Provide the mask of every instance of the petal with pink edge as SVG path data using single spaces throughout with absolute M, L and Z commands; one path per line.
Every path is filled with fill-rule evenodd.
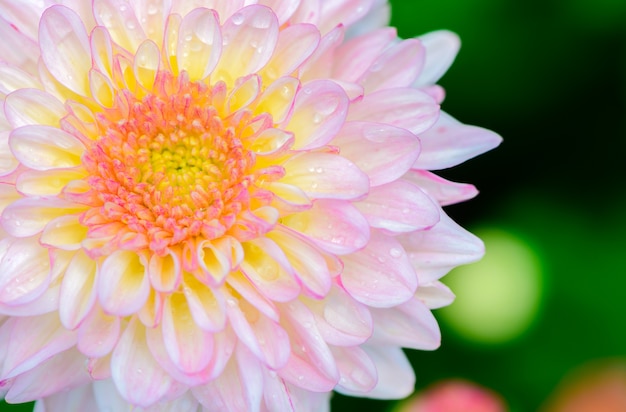
M 437 309 L 448 305 L 452 303 L 455 297 L 454 293 L 445 285 L 438 281 L 434 281 L 427 284 L 421 284 L 416 293 L 416 297 L 426 305 L 430 309 Z
M 430 229 L 396 237 L 404 247 L 421 283 L 425 284 L 437 280 L 455 267 L 460 265 L 474 262 L 480 259 L 484 254 L 484 246 L 481 240 L 461 227 L 441 211 L 440 216 L 440 222 Z
M 173 378 L 164 370 L 160 367 L 151 354 L 146 342 L 145 329 L 134 316 L 126 328 L 114 350 L 111 360 L 111 371 L 113 380 L 119 392 L 125 400 L 132 404 L 144 407 L 149 406 L 159 401 L 166 394 L 173 382 Z
M 66 328 L 71 330 L 76 329 L 92 308 L 96 300 L 96 291 L 95 287 L 96 279 L 96 262 L 88 256 L 81 250 L 76 253 L 65 271 L 61 285 L 59 307 L 59 314 L 61 322 Z
M 415 298 L 396 307 L 383 310 L 379 309 L 372 309 L 371 312 L 375 325 L 374 332 L 371 342 L 377 345 L 389 345 L 424 350 L 433 350 L 439 347 L 441 336 L 437 322 L 429 309 L 418 299 Z
M 434 225 L 439 221 L 439 208 L 434 201 L 417 186 L 404 180 L 397 180 L 380 186 L 372 188 L 367 198 L 354 204 L 359 211 L 363 214 L 372 227 L 395 233 L 406 232 L 425 229 Z
M 212 75 L 212 81 L 223 80 L 227 85 L 232 86 L 238 78 L 257 72 L 267 64 L 273 54 L 278 37 L 279 28 L 277 18 L 271 9 L 260 5 L 250 5 L 240 10 L 228 18 L 224 23 L 222 29 L 223 44 L 221 57 Z
M 342 257 L 344 264 L 344 270 L 341 276 L 341 282 L 350 295 L 360 302 L 375 307 L 388 308 L 408 301 L 414 294 L 418 284 L 417 276 L 403 247 L 395 238 L 373 230 L 368 245 L 363 249 L 352 254 Z
M 15 157 L 11 151 L 9 144 L 9 139 L 10 131 L 6 131 L 4 132 L 0 132 L 0 176 L 4 176 L 8 175 L 14 171 L 19 165 L 19 161 Z M 12 185 L 13 189 L 15 187 Z
M 207 331 L 213 332 L 223 330 L 226 320 L 225 302 L 223 296 L 217 291 L 200 282 L 194 276 L 186 276 L 183 282 L 182 287 L 192 317 L 199 327 Z
M 443 30 L 428 33 L 419 37 L 426 50 L 425 64 L 415 84 L 416 87 L 420 87 L 435 84 L 445 73 L 451 65 L 455 58 L 460 47 L 460 40 L 457 35 L 449 31 Z
M 420 141 L 414 134 L 404 129 L 384 124 L 365 122 L 347 122 L 341 130 L 337 138 L 333 140 L 333 144 L 339 146 L 341 155 L 351 161 L 368 175 L 371 188 L 396 180 L 409 170 L 419 156 L 420 150 Z
M 78 339 L 77 348 L 85 355 L 91 358 L 100 358 L 105 356 L 111 352 L 118 340 L 121 328 L 121 322 L 119 317 L 107 314 L 103 312 L 99 305 L 95 305 L 91 311 L 80 325 L 78 331 Z
M 478 192 L 474 185 L 469 184 L 452 182 L 442 178 L 426 170 L 412 170 L 403 176 L 404 180 L 414 183 L 431 196 L 442 206 L 444 206 L 468 200 L 476 196 Z
M 362 396 L 371 390 L 376 386 L 378 378 L 376 368 L 374 364 L 364 350 L 357 346 L 353 347 L 339 347 L 333 346 L 331 350 L 336 359 L 340 374 L 339 384 L 335 389 L 337 392 L 350 395 L 358 394 Z
M 146 37 L 143 31 L 142 27 L 129 3 L 123 0 L 93 0 L 93 13 L 98 25 L 106 27 L 112 38 L 117 44 L 131 53 L 135 53 L 139 45 Z
M 348 0 L 346 1 L 325 1 L 321 2 L 320 29 L 323 32 L 329 31 L 340 24 L 347 26 L 357 21 L 363 17 L 368 13 L 374 2 L 374 0 Z
M 324 300 L 305 300 L 307 306 L 315 316 L 317 326 L 323 339 L 330 344 L 338 346 L 354 346 L 362 344 L 371 337 L 373 325 L 371 314 L 366 306 L 358 302 L 353 298 L 340 286 L 334 285 Z
M 268 64 L 259 72 L 265 81 L 271 82 L 283 76 L 289 76 L 312 54 L 318 45 L 320 40 L 320 35 L 319 30 L 315 26 L 307 24 L 296 24 L 287 27 L 280 31 L 274 54 L 272 56 Z M 289 2 L 280 1 L 283 4 Z
M 7 305 L 22 305 L 38 298 L 48 288 L 51 278 L 51 266 L 48 251 L 40 246 L 36 238 L 27 238 L 19 239 L 7 237 L 0 241 L 0 302 Z
M 270 299 L 279 302 L 284 302 L 294 299 L 300 293 L 300 287 L 294 277 L 293 270 L 288 261 L 281 248 L 277 246 L 274 242 L 266 238 L 258 238 L 242 244 L 244 251 L 244 259 L 240 266 L 241 270 L 249 281 L 265 296 Z
M 102 263 L 98 269 L 97 281 L 98 299 L 104 310 L 109 313 L 121 316 L 125 316 L 138 312 L 146 302 L 150 292 L 150 285 L 145 264 L 142 257 L 133 251 L 118 250 L 107 257 Z
M 297 93 L 292 115 L 284 129 L 294 133 L 295 138 L 294 149 L 311 149 L 321 147 L 333 139 L 343 125 L 346 118 L 349 105 L 349 99 L 342 87 L 329 80 L 318 80 L 304 84 L 301 90 Z
M 387 124 L 410 131 L 417 136 L 432 127 L 438 118 L 439 114 L 439 105 L 431 96 L 419 90 L 411 88 L 392 88 L 377 91 L 373 93 L 366 94 L 363 99 L 351 105 L 347 120 L 352 121 L 366 121 Z
M 174 293 L 165 298 L 164 308 L 161 326 L 165 347 L 171 360 L 180 371 L 186 374 L 196 373 L 204 369 L 209 365 L 213 351 L 213 343 L 212 334 L 200 328 L 194 320 L 184 295 L 179 293 Z
M 412 367 L 401 348 L 394 346 L 367 345 L 362 347 L 376 366 L 378 376 L 378 380 L 377 384 L 372 391 L 368 392 L 367 396 L 376 399 L 401 399 L 407 397 L 414 391 L 415 377 Z
M 191 81 L 204 79 L 211 73 L 216 66 L 220 57 L 222 46 L 222 38 L 219 23 L 219 17 L 215 11 L 207 9 L 198 8 L 186 15 L 183 19 L 179 29 L 179 34 L 176 54 L 178 69 L 187 71 Z
M 238 345 L 235 352 L 235 356 L 229 361 L 226 367 L 219 377 L 204 385 L 197 386 L 192 389 L 193 393 L 207 410 L 216 411 L 260 411 L 263 392 L 263 382 L 262 367 L 259 362 L 245 346 Z
M 15 378 L 11 387 L 6 396 L 6 400 L 11 403 L 24 403 L 47 397 L 56 393 L 62 392 L 73 391 L 77 387 L 89 383 L 91 379 L 85 370 L 84 365 L 85 362 L 82 354 L 75 350 L 69 350 L 52 357 L 35 368 L 21 374 Z M 70 410 L 71 405 L 63 405 L 62 410 L 66 411 Z
M 298 279 L 302 284 L 308 294 L 321 299 L 326 296 L 331 286 L 331 275 L 325 258 L 320 250 L 302 237 L 293 232 L 283 229 L 279 225 L 275 230 L 267 234 L 284 252 Z
M 374 61 L 378 58 L 380 54 L 397 36 L 395 28 L 384 28 L 347 40 L 337 48 L 333 70 L 333 76 L 344 81 L 355 82 Z
M 0 339 L 9 341 L 3 367 L 0 376 L 0 380 L 9 379 L 27 371 L 39 365 L 44 361 L 72 347 L 76 342 L 76 333 L 65 329 L 60 323 L 57 312 L 31 317 L 12 317 L 5 322 L 0 329 Z
M 286 174 L 281 183 L 294 185 L 301 189 L 310 199 L 356 199 L 366 194 L 369 189 L 369 177 L 353 163 L 344 157 L 335 154 L 310 152 L 294 156 L 283 164 Z
M 290 337 L 291 349 L 291 355 L 285 367 L 278 371 L 278 375 L 293 385 L 309 391 L 318 392 L 333 390 L 339 379 L 339 372 L 334 358 L 328 346 L 324 341 L 315 324 L 315 318 L 304 304 L 296 300 L 286 305 L 282 312 L 283 317 L 282 324 Z
M 363 248 L 367 243 L 370 234 L 368 222 L 361 213 L 349 202 L 336 200 L 322 199 L 315 202 L 309 210 L 283 217 L 283 225 L 306 236 L 322 249 L 330 253 L 341 255 L 352 253 Z
M 81 164 L 81 156 L 85 150 L 85 146 L 75 137 L 57 128 L 49 126 L 33 125 L 29 125 L 18 128 L 12 131 L 9 138 L 9 144 L 12 151 L 15 156 L 23 165 L 36 170 L 47 170 L 57 168 L 64 168 L 77 166 Z
M 99 410 L 90 384 L 86 384 L 69 392 L 59 392 L 48 396 L 44 398 L 40 398 L 35 404 L 33 412 L 52 412 L 62 410 L 65 412 L 73 412 L 94 411 Z
M 66 110 L 62 103 L 55 97 L 41 90 L 36 89 L 22 88 L 8 95 L 5 100 L 4 105 L 4 111 L 7 119 L 14 128 L 22 126 L 36 124 L 59 127 L 60 119 L 66 114 Z
M 417 77 L 423 66 L 425 53 L 424 48 L 419 40 L 415 39 L 401 41 L 401 42 L 385 50 L 380 56 L 359 79 L 359 83 L 363 86 L 367 93 L 387 88 L 406 87 L 410 85 Z
M 499 135 L 489 130 L 474 126 L 462 124 L 442 111 L 436 124 L 429 130 L 420 136 L 422 144 L 422 153 L 412 167 L 416 169 L 439 170 L 454 166 L 494 148 L 499 145 L 502 139 Z
M 57 5 L 49 8 L 42 15 L 39 27 L 39 42 L 42 59 L 50 73 L 60 83 L 75 93 L 85 96 L 89 95 L 88 73 L 91 66 L 91 57 L 89 39 L 82 21 L 74 11 L 64 6 Z
M 3 228 L 10 234 L 17 237 L 29 237 L 42 231 L 51 220 L 61 217 L 74 214 L 84 210 L 83 206 L 57 198 L 48 198 L 24 197 L 12 203 L 3 210 L 1 218 Z
M 37 61 L 39 57 L 39 49 L 36 42 L 31 38 L 25 35 L 12 23 L 13 19 L 7 20 L 0 15 L 0 36 L 3 40 L 0 44 L 0 54 L 4 61 L 21 68 L 31 74 L 37 74 Z M 37 16 L 31 21 L 38 21 Z M 4 79 L 0 82 L 4 83 Z

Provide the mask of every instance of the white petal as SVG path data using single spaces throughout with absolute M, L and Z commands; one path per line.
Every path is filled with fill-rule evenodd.
M 441 30 L 428 33 L 419 37 L 426 50 L 425 64 L 415 84 L 416 87 L 420 87 L 435 84 L 446 72 L 453 62 L 460 47 L 460 40 L 456 34 L 445 30 Z

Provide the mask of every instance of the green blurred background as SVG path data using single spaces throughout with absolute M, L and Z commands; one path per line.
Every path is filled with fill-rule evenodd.
M 568 372 L 589 360 L 626 356 L 626 239 L 626 194 L 623 169 L 626 145 L 626 0 L 392 0 L 392 22 L 404 39 L 444 27 L 459 34 L 463 43 L 459 57 L 441 82 L 448 94 L 442 108 L 462 121 L 491 129 L 504 136 L 504 142 L 497 150 L 441 174 L 450 179 L 474 183 L 482 193 L 474 200 L 447 208 L 448 213 L 463 225 L 485 236 L 488 257 L 480 264 L 450 274 L 444 281 L 451 285 L 458 297 L 457 306 L 435 312 L 442 326 L 442 348 L 433 352 L 407 351 L 416 371 L 418 391 L 441 379 L 461 377 L 501 392 L 513 412 L 536 411 Z M 334 396 L 333 410 L 389 411 L 396 403 Z M 1 411 L 33 410 L 31 405 L 1 405 Z M 475 309 L 468 297 L 480 300 L 482 306 Z

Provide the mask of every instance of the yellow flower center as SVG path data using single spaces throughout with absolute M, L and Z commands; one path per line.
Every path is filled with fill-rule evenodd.
M 255 155 L 244 146 L 247 137 L 272 126 L 272 122 L 257 122 L 250 111 L 242 110 L 232 114 L 225 112 L 224 99 L 227 90 L 223 82 L 210 87 L 203 83 L 189 81 L 185 74 L 175 78 L 167 73 L 160 73 L 153 91 L 140 99 L 128 91 L 121 93 L 112 109 L 107 109 L 95 117 L 100 135 L 88 149 L 83 157 L 83 163 L 89 175 L 87 181 L 100 205 L 86 213 L 83 222 L 99 216 L 99 225 L 118 223 L 131 232 L 144 235 L 148 248 L 159 254 L 165 254 L 168 247 L 196 237 L 210 240 L 224 235 L 236 222 L 238 213 L 249 209 L 258 191 L 254 186 L 259 174 L 268 175 L 255 169 Z

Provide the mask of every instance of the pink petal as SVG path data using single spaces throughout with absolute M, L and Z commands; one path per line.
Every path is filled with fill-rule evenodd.
M 350 0 L 346 1 L 321 2 L 320 30 L 324 33 L 331 30 L 340 24 L 347 26 L 365 16 L 372 6 L 374 0 Z
M 0 302 L 7 305 L 20 305 L 31 302 L 41 296 L 48 287 L 51 280 L 51 264 L 47 249 L 41 247 L 35 238 L 15 239 L 17 238 L 6 237 L 0 241 Z
M 322 337 L 327 343 L 338 346 L 355 346 L 363 343 L 370 338 L 373 329 L 372 319 L 369 311 L 367 307 L 353 299 L 348 293 L 339 286 L 334 285 L 324 300 L 308 300 L 306 304 L 315 316 L 317 326 Z
M 103 312 L 99 305 L 95 305 L 87 316 L 80 325 L 78 332 L 78 340 L 77 347 L 82 353 L 91 358 L 100 358 L 105 356 L 111 352 L 115 346 L 119 337 L 121 326 L 121 322 L 119 317 L 107 314 Z
M 106 258 L 98 269 L 97 281 L 98 299 L 104 310 L 109 313 L 121 316 L 126 316 L 137 312 L 147 301 L 150 291 L 150 284 L 143 258 L 131 251 L 118 250 Z
M 269 7 L 274 11 L 278 18 L 279 24 L 281 26 L 286 23 L 289 18 L 291 17 L 301 4 L 301 0 L 259 0 L 258 3 Z
M 377 231 L 372 231 L 369 243 L 365 248 L 352 254 L 342 257 L 344 264 L 344 270 L 341 276 L 341 282 L 350 295 L 360 302 L 375 307 L 391 307 L 407 301 L 412 297 L 417 287 L 417 277 L 409 259 L 402 245 L 393 237 L 388 236 Z
M 403 245 L 416 272 L 421 283 L 427 284 L 440 278 L 456 266 L 474 262 L 480 259 L 484 253 L 484 246 L 481 240 L 461 227 L 441 211 L 440 216 L 440 222 L 430 229 L 400 236 L 397 238 Z
M 446 72 L 453 62 L 460 47 L 460 40 L 456 34 L 443 30 L 428 33 L 419 37 L 426 50 L 425 64 L 415 84 L 418 87 L 435 84 Z
M 290 21 L 296 23 L 308 23 L 317 24 L 320 18 L 321 0 L 300 0 L 299 5 L 296 10 L 291 17 Z
M 280 31 L 274 54 L 272 56 L 268 64 L 262 69 L 261 74 L 265 80 L 272 81 L 281 77 L 291 75 L 306 59 L 310 57 L 319 44 L 321 36 L 317 27 L 313 25 L 305 24 L 297 24 L 287 27 Z M 282 5 L 290 2 L 281 1 Z
M 417 299 L 413 299 L 396 307 L 387 309 L 372 309 L 371 311 L 375 326 L 374 329 L 374 335 L 371 342 L 378 344 L 390 345 L 425 350 L 433 350 L 439 347 L 441 336 L 437 322 L 431 312 L 422 302 Z
M 414 183 L 435 199 L 442 206 L 444 206 L 468 200 L 476 196 L 478 192 L 474 185 L 468 184 L 451 182 L 425 170 L 412 170 L 403 176 L 404 180 Z
M 230 274 L 227 279 L 227 284 L 245 299 L 245 301 L 253 306 L 267 317 L 275 321 L 279 320 L 279 314 L 277 309 L 273 302 L 261 293 L 239 270 Z
M 69 392 L 61 392 L 50 395 L 37 401 L 34 408 L 34 412 L 52 412 L 62 410 L 65 412 L 73 412 L 94 411 L 98 409 L 92 389 L 92 385 L 88 384 L 78 388 L 74 389 Z
M 81 156 L 85 150 L 85 146 L 75 137 L 55 127 L 36 125 L 27 125 L 14 130 L 12 132 L 9 139 L 9 144 L 14 155 L 22 164 L 36 170 L 46 170 L 56 168 L 63 168 L 77 166 L 81 164 Z
M 418 186 L 403 180 L 399 180 L 373 188 L 365 200 L 353 203 L 356 207 L 365 217 L 372 227 L 396 233 L 420 230 L 433 226 L 439 221 L 439 207 Z
M 363 86 L 367 93 L 388 88 L 405 87 L 411 85 L 418 75 L 424 63 L 425 50 L 418 39 L 409 39 L 401 42 L 385 50 L 380 56 L 361 77 L 359 81 Z
M 479 127 L 462 124 L 446 113 L 441 112 L 439 119 L 432 128 L 420 136 L 422 144 L 422 152 L 413 166 L 414 169 L 437 170 L 452 167 L 478 155 L 490 150 L 499 145 L 502 140 L 500 136 L 493 132 Z
M 135 53 L 140 43 L 146 38 L 141 25 L 129 3 L 123 0 L 93 0 L 93 14 L 98 25 L 106 27 L 112 38 L 117 44 L 131 53 Z
M 416 293 L 416 297 L 425 304 L 428 309 L 437 309 L 448 305 L 452 303 L 455 297 L 454 293 L 445 285 L 438 281 L 434 281 L 427 284 L 421 284 Z
M 123 411 L 129 407 L 128 402 L 123 398 L 117 389 L 113 380 L 109 378 L 105 380 L 97 380 L 93 382 L 93 395 L 97 403 L 98 411 Z
M 213 341 L 211 333 L 203 330 L 196 324 L 191 314 L 184 295 L 178 294 L 172 294 L 165 299 L 164 311 L 161 325 L 165 347 L 172 361 L 181 372 L 192 374 L 203 370 L 210 364 L 213 351 Z
M 320 334 L 315 324 L 315 318 L 305 305 L 296 299 L 285 306 L 282 312 L 283 320 L 283 325 L 290 337 L 291 343 L 291 355 L 286 366 L 278 372 L 282 378 L 294 385 L 310 391 L 319 392 L 332 390 L 336 385 L 339 379 L 339 372 L 332 353 Z
M 19 162 L 12 153 L 10 149 L 9 142 L 9 137 L 10 131 L 6 131 L 4 132 L 0 132 L 0 176 L 4 176 L 9 175 L 19 166 Z M 9 199 L 3 195 L 3 199 L 2 203 L 8 204 L 5 200 Z M 16 194 L 14 185 L 11 184 L 12 192 Z M 3 185 L 6 187 L 7 185 Z
M 295 233 L 277 226 L 276 230 L 266 235 L 271 239 L 283 250 L 298 279 L 305 288 L 306 292 L 314 297 L 321 298 L 325 297 L 331 286 L 331 275 L 325 258 L 319 249 Z
M 330 397 L 333 392 L 325 391 L 319 393 L 308 391 L 290 383 L 281 378 L 273 371 L 264 370 L 264 398 L 266 410 L 271 411 L 287 411 L 291 412 L 300 411 L 330 412 Z
M 420 154 L 420 143 L 418 138 L 407 130 L 384 124 L 365 122 L 347 122 L 333 143 L 339 147 L 341 155 L 351 161 L 369 176 L 370 186 L 374 187 L 396 180 L 408 171 Z
M 339 385 L 334 389 L 340 393 L 351 395 L 369 396 L 366 394 L 376 386 L 378 378 L 376 368 L 374 364 L 364 350 L 357 346 L 352 347 L 330 347 L 337 362 L 340 374 Z
M 198 8 L 192 11 L 184 17 L 180 26 L 179 31 L 178 44 L 176 54 L 178 69 L 187 71 L 191 80 L 200 80 L 205 78 L 211 73 L 218 63 L 222 49 L 222 37 L 219 25 L 219 17 L 215 11 L 207 9 Z
M 181 262 L 178 254 L 170 251 L 166 255 L 162 256 L 155 254 L 151 255 L 148 267 L 148 274 L 152 288 L 160 292 L 171 293 L 177 289 L 182 279 Z
M 387 124 L 410 131 L 414 134 L 418 135 L 432 127 L 439 115 L 439 106 L 431 96 L 419 90 L 411 88 L 393 88 L 376 91 L 365 95 L 362 100 L 351 105 L 347 120 L 352 121 L 356 120 Z
M 41 90 L 27 88 L 23 88 L 15 91 L 7 96 L 5 100 L 4 107 L 5 114 L 8 120 L 14 128 L 26 125 L 35 124 L 54 126 L 58 127 L 61 119 L 66 113 L 64 106 L 57 98 Z
M 188 304 L 191 315 L 198 326 L 207 331 L 218 331 L 223 329 L 226 321 L 226 316 L 225 303 L 222 295 L 203 284 L 193 277 L 187 277 L 183 283 L 182 288 Z
M 96 291 L 95 287 L 96 277 L 96 262 L 89 257 L 81 250 L 75 254 L 74 258 L 70 262 L 66 270 L 61 284 L 59 310 L 60 319 L 62 323 L 66 328 L 71 330 L 76 329 L 92 308 L 96 300 Z
M 345 28 L 342 26 L 338 26 L 329 32 L 323 35 L 317 48 L 307 61 L 302 65 L 299 71 L 301 81 L 305 82 L 317 79 L 327 79 L 332 78 L 332 72 L 335 60 L 336 50 L 342 43 L 344 39 Z
M 37 36 L 30 37 L 21 32 L 15 25 L 13 19 L 6 20 L 4 17 L 0 16 L 0 36 L 3 40 L 0 44 L 0 53 L 3 61 L 20 68 L 31 74 L 37 74 L 37 61 L 39 57 L 39 49 L 37 44 L 33 39 Z M 37 22 L 38 18 L 31 20 Z M 4 78 L 1 82 L 5 82 Z
M 231 298 L 228 305 L 228 314 L 230 324 L 240 340 L 254 355 L 259 360 L 272 369 L 278 369 L 283 367 L 286 363 L 290 353 L 289 346 L 290 339 L 286 332 L 274 321 L 266 317 L 259 313 L 244 301 L 238 302 Z M 249 321 L 246 316 L 250 316 L 255 321 Z
M 414 391 L 415 377 L 412 367 L 400 347 L 394 346 L 380 346 L 368 345 L 362 347 L 376 366 L 378 377 L 378 382 L 375 388 L 371 391 L 367 393 L 367 397 L 377 399 L 401 399 L 407 397 Z
M 333 77 L 346 81 L 355 82 L 373 63 L 384 49 L 387 46 L 396 38 L 397 34 L 395 28 L 384 28 L 347 40 L 337 48 L 333 70 Z M 385 109 L 381 105 L 380 109 Z
M 282 223 L 286 226 L 295 231 L 302 233 L 322 249 L 332 254 L 345 255 L 361 249 L 366 245 L 369 238 L 369 226 L 366 219 L 351 203 L 344 201 L 322 199 L 315 202 L 312 208 L 303 212 L 284 217 Z
M 6 400 L 11 403 L 20 403 L 31 402 L 38 399 L 44 398 L 59 392 L 73 391 L 77 387 L 90 382 L 90 378 L 84 369 L 85 358 L 75 350 L 69 350 L 52 357 L 35 368 L 25 372 L 16 377 L 11 388 L 6 396 Z M 63 406 L 63 410 L 68 411 L 72 404 Z
M 321 147 L 331 141 L 342 127 L 346 117 L 349 104 L 349 99 L 342 87 L 330 80 L 319 80 L 304 84 L 302 88 L 297 94 L 292 115 L 285 129 L 294 133 L 295 138 L 294 149 L 311 149 Z
M 235 354 L 219 377 L 204 385 L 193 387 L 193 393 L 205 408 L 212 411 L 259 411 L 263 393 L 263 382 L 262 367 L 259 362 L 245 346 L 238 345 Z
M 4 209 L 1 216 L 3 228 L 10 234 L 17 237 L 29 237 L 42 231 L 50 221 L 59 217 L 74 214 L 84 210 L 84 207 L 58 198 L 34 198 L 22 198 L 12 203 Z
M 282 302 L 294 299 L 300 293 L 300 287 L 294 277 L 293 271 L 283 251 L 273 242 L 266 238 L 259 238 L 242 244 L 244 251 L 244 259 L 240 266 L 241 270 L 249 281 L 265 296 L 273 301 Z
M 76 333 L 67 330 L 60 324 L 57 312 L 31 317 L 13 317 L 6 321 L 0 329 L 0 338 L 9 342 L 1 374 L 2 379 L 9 379 L 34 368 L 46 360 L 72 347 L 76 342 Z
M 219 62 L 212 76 L 213 81 L 223 80 L 227 85 L 233 85 L 236 79 L 257 72 L 267 64 L 273 54 L 278 37 L 279 28 L 276 16 L 271 9 L 260 5 L 251 5 L 243 8 L 228 18 L 222 28 L 223 48 Z
M 173 382 L 173 378 L 159 366 L 151 354 L 147 346 L 144 327 L 133 317 L 123 333 L 113 353 L 111 360 L 111 367 L 112 377 L 119 392 L 126 401 L 135 405 L 146 407 L 158 402 L 168 391 Z
M 78 94 L 85 96 L 89 95 L 88 72 L 91 67 L 91 59 L 89 39 L 82 21 L 74 11 L 64 6 L 57 5 L 49 8 L 42 15 L 39 28 L 39 41 L 42 59 L 47 68 L 54 78 L 69 89 Z
M 292 157 L 283 165 L 287 173 L 280 183 L 292 184 L 300 188 L 309 197 L 315 199 L 354 199 L 363 196 L 369 189 L 369 178 L 354 163 L 343 157 L 335 154 L 310 152 Z

